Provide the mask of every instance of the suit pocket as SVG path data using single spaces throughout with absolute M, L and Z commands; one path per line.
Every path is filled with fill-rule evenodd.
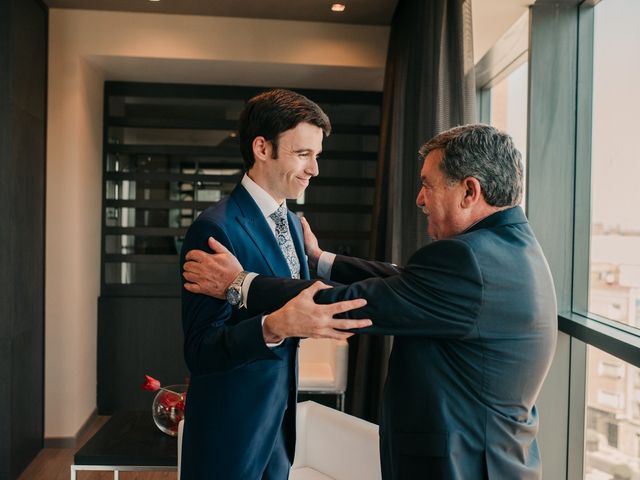
M 419 433 L 394 433 L 394 439 L 397 461 L 396 465 L 397 479 L 401 480 L 444 479 L 449 478 L 447 470 L 449 447 L 448 433 L 444 432 L 438 433 Z

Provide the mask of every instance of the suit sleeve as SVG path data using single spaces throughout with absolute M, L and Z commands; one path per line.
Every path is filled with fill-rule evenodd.
M 189 370 L 194 374 L 203 374 L 224 371 L 257 359 L 279 358 L 266 345 L 263 338 L 261 321 L 262 315 L 253 315 L 239 321 L 232 320 L 232 307 L 225 301 L 199 294 L 193 294 L 182 288 L 182 318 L 184 338 L 184 355 Z M 181 253 L 181 274 L 187 252 L 193 248 L 211 252 L 207 244 L 208 237 L 212 236 L 232 252 L 234 252 L 232 243 L 222 228 L 213 223 L 197 219 L 188 230 Z M 182 283 L 184 288 L 184 277 Z
M 331 280 L 343 284 L 347 284 L 373 277 L 379 277 L 383 278 L 399 274 L 403 269 L 388 263 L 376 261 L 371 261 L 349 256 L 337 255 L 331 269 Z
M 360 333 L 401 335 L 418 335 L 447 338 L 463 338 L 475 334 L 475 320 L 482 304 L 483 287 L 481 273 L 474 255 L 469 246 L 458 240 L 444 240 L 430 244 L 415 253 L 404 270 L 398 274 L 384 278 L 370 278 L 353 283 L 318 292 L 315 298 L 317 302 L 325 304 L 363 297 L 368 301 L 366 307 L 343 314 L 345 318 L 369 318 L 374 322 L 371 327 L 356 331 Z M 258 276 L 251 285 L 249 308 L 275 310 L 311 283 Z

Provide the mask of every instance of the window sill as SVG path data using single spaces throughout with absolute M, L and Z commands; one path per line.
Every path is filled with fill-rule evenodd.
M 640 329 L 636 334 L 633 328 L 623 324 L 617 325 L 612 322 L 598 320 L 574 313 L 563 313 L 558 315 L 558 327 L 560 331 L 597 348 L 602 350 L 635 366 L 640 368 Z

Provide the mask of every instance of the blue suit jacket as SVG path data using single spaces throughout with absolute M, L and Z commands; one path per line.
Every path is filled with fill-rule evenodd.
M 292 462 L 295 443 L 295 413 L 297 381 L 297 353 L 298 339 L 288 339 L 281 345 L 270 350 L 264 343 L 261 324 L 262 315 L 252 315 L 245 309 L 232 308 L 227 302 L 202 295 L 192 294 L 183 289 L 182 308 L 185 359 L 191 375 L 187 398 L 181 475 L 184 480 L 224 479 L 229 480 L 253 480 L 261 478 L 269 462 L 287 467 Z M 213 236 L 230 250 L 248 270 L 270 275 L 290 276 L 288 265 L 269 226 L 254 200 L 242 186 L 238 184 L 229 197 L 204 211 L 188 230 L 181 253 L 181 266 L 187 252 L 192 249 L 210 250 L 207 245 L 208 236 Z M 288 219 L 293 240 L 300 260 L 302 278 L 309 278 L 299 219 L 289 211 Z M 274 448 L 275 442 L 281 440 L 284 431 L 285 448 Z M 287 457 L 273 459 L 274 454 Z
M 402 270 L 386 264 L 338 256 L 333 266 L 331 279 L 349 285 L 322 291 L 315 298 L 322 303 L 355 298 L 367 298 L 367 306 L 350 314 L 354 318 L 371 318 L 374 323 L 368 332 L 395 335 L 384 395 L 380 434 L 383 477 L 387 479 L 538 479 L 541 475 L 541 463 L 536 441 L 538 418 L 534 404 L 551 362 L 555 349 L 557 326 L 555 291 L 547 263 L 522 210 L 516 207 L 491 215 L 456 237 L 434 242 L 418 250 Z M 248 294 L 250 309 L 271 310 L 305 287 L 306 283 L 256 277 Z

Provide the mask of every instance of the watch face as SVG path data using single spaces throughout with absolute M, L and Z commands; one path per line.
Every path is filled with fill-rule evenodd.
M 238 304 L 240 300 L 240 290 L 236 288 L 232 287 L 229 287 L 226 293 L 226 298 L 229 304 L 234 305 L 234 306 Z

